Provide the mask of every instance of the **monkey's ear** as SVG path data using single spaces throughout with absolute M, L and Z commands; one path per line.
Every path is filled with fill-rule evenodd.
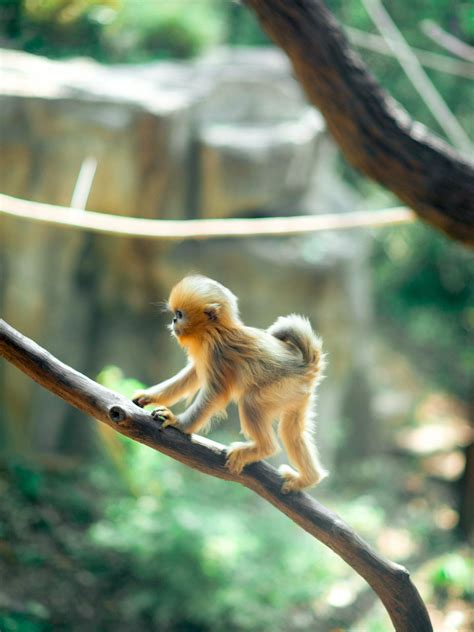
M 204 311 L 210 321 L 217 321 L 219 313 L 221 307 L 220 304 L 216 303 L 212 303 L 205 306 Z

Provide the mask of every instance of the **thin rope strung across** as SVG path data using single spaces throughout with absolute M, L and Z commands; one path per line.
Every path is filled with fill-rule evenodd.
M 296 235 L 321 231 L 368 227 L 376 227 L 413 222 L 417 216 L 407 207 L 398 207 L 373 211 L 363 211 L 286 217 L 179 220 L 148 219 L 87 211 L 25 200 L 0 193 L 0 215 L 12 217 L 22 220 L 29 220 L 67 228 L 124 237 L 174 241 L 201 239 Z

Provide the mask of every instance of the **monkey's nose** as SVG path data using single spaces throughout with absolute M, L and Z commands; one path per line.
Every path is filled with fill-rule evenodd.
M 174 325 L 175 324 L 177 323 L 177 317 L 173 317 L 172 321 Z

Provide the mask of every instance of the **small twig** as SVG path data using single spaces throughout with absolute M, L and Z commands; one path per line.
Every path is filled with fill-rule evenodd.
M 403 69 L 406 75 L 446 135 L 457 149 L 468 156 L 472 155 L 473 147 L 468 136 L 422 67 L 420 63 L 380 0 L 361 0 L 364 6 L 382 36 Z
M 97 167 L 97 160 L 95 157 L 89 156 L 82 162 L 71 200 L 71 205 L 72 209 L 85 210 L 93 183 Z
M 454 59 L 445 55 L 413 47 L 410 47 L 413 52 L 421 64 L 426 67 L 445 73 L 469 79 L 474 79 L 474 69 L 473 64 L 462 60 Z M 373 51 L 386 56 L 394 57 L 394 55 L 384 38 L 377 34 L 368 32 L 352 27 L 345 25 L 344 29 L 348 36 L 352 44 L 360 48 Z
M 72 405 L 111 427 L 118 432 L 155 449 L 197 470 L 219 478 L 240 483 L 257 493 L 309 533 L 332 549 L 366 580 L 383 602 L 397 630 L 401 632 L 431 632 L 432 628 L 426 608 L 406 569 L 382 558 L 339 517 L 306 493 L 281 494 L 282 481 L 276 470 L 263 461 L 246 467 L 241 475 L 232 475 L 225 466 L 226 456 L 225 446 L 195 435 L 187 436 L 172 428 L 161 430 L 161 423 L 120 395 L 100 385 L 62 363 L 34 342 L 21 334 L 4 321 L 0 319 L 0 355 L 13 364 L 37 382 Z
M 421 29 L 431 40 L 451 53 L 470 62 L 474 62 L 474 47 L 471 46 L 443 29 L 433 21 L 428 19 L 421 22 Z

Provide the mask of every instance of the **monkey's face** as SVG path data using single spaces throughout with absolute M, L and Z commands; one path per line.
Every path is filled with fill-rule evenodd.
M 203 306 L 199 302 L 186 300 L 175 301 L 171 296 L 168 305 L 172 315 L 172 321 L 169 328 L 172 333 L 182 345 L 186 346 L 188 341 L 192 338 L 202 338 L 205 333 L 210 331 L 210 327 L 215 320 L 213 313 L 207 306 Z
M 206 277 L 196 275 L 186 277 L 173 288 L 168 301 L 168 307 L 172 314 L 172 322 L 169 328 L 183 346 L 187 346 L 192 339 L 201 339 L 213 333 L 218 325 L 225 325 L 238 320 L 237 301 L 231 292 L 218 283 Z
M 177 337 L 181 336 L 186 329 L 186 319 L 184 314 L 182 310 L 178 309 L 172 311 L 172 322 L 170 328 L 173 334 Z

